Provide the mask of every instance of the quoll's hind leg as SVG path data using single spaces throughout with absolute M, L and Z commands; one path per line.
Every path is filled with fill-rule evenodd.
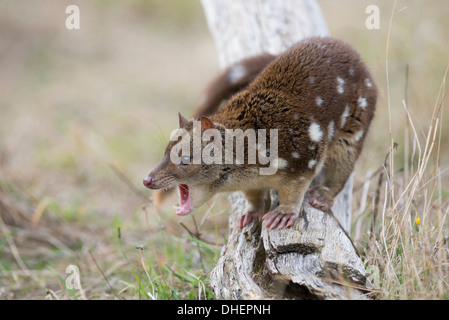
M 345 133 L 339 135 L 329 148 L 328 151 L 327 157 L 324 164 L 322 174 L 318 183 L 318 184 L 309 190 L 309 203 L 314 207 L 320 210 L 326 211 L 333 205 L 333 201 L 335 197 L 342 189 L 353 171 L 355 163 L 361 150 L 361 137 L 354 136 L 354 134 L 349 134 Z
M 357 89 L 354 93 L 351 100 L 347 105 L 340 119 L 339 128 L 329 146 L 319 183 L 309 191 L 309 203 L 316 208 L 325 211 L 333 205 L 333 200 L 337 194 L 341 191 L 353 171 L 355 163 L 361 152 L 364 140 L 372 118 L 376 101 L 376 92 L 372 83 L 367 77 L 363 85 Z

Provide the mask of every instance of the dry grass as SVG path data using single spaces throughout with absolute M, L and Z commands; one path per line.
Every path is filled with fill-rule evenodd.
M 407 134 L 404 139 L 404 145 L 409 146 L 404 157 L 403 170 L 395 170 L 392 164 L 401 165 L 395 158 L 397 143 L 393 142 L 384 164 L 373 183 L 372 205 L 365 205 L 371 176 L 364 182 L 363 207 L 358 208 L 360 213 L 355 231 L 357 235 L 364 234 L 362 238 L 358 238 L 358 243 L 363 249 L 365 262 L 372 274 L 372 280 L 380 291 L 380 297 L 391 299 L 449 299 L 449 223 L 447 219 L 449 208 L 449 201 L 442 183 L 444 173 L 449 169 L 441 166 L 440 159 L 442 128 L 442 112 L 445 102 L 447 68 L 427 132 L 420 134 L 416 131 L 416 123 L 404 99 L 404 112 L 407 118 Z
M 207 285 L 208 274 L 215 261 L 226 234 L 226 196 L 219 197 L 195 217 L 175 218 L 169 202 L 158 214 L 153 210 L 140 180 L 159 159 L 169 132 L 176 124 L 176 112 L 190 114 L 201 90 L 218 69 L 215 50 L 207 30 L 199 2 L 188 1 L 78 1 L 82 15 L 81 31 L 71 32 L 64 29 L 65 3 L 48 0 L 24 4 L 13 0 L 5 0 L 0 3 L 0 167 L 0 299 L 192 299 L 213 297 Z M 448 299 L 448 206 L 449 184 L 447 163 L 449 159 L 446 101 L 447 85 L 449 10 L 445 0 L 431 0 L 426 8 L 417 0 L 397 1 L 393 16 L 393 2 L 385 0 L 319 0 L 332 34 L 353 44 L 365 60 L 380 90 L 377 114 L 355 173 L 356 189 L 354 200 L 352 235 L 368 268 L 372 271 L 382 299 Z M 378 4 L 381 10 L 381 30 L 367 31 L 364 26 L 367 4 Z M 77 265 L 81 273 L 81 289 L 76 290 L 66 287 L 67 265 Z
M 381 168 L 373 175 L 364 180 L 358 209 L 353 230 L 361 247 L 366 264 L 373 273 L 373 280 L 379 289 L 381 298 L 394 299 L 449 299 L 449 256 L 448 241 L 449 233 L 447 187 L 447 167 L 443 159 L 447 159 L 447 148 L 442 139 L 445 134 L 444 121 L 444 109 L 447 102 L 448 89 L 447 84 L 448 61 L 443 61 L 439 89 L 434 102 L 428 101 L 417 110 L 413 110 L 410 106 L 423 92 L 411 92 L 409 83 L 417 80 L 410 77 L 408 63 L 405 68 L 401 106 L 392 102 L 391 92 L 399 88 L 390 80 L 391 66 L 391 52 L 398 30 L 395 24 L 400 12 L 407 9 L 402 1 L 395 1 L 392 5 L 386 37 L 385 62 L 385 75 L 386 101 L 388 108 L 387 116 L 389 149 Z M 398 128 L 399 119 L 404 119 L 404 126 Z M 372 191 L 371 195 L 369 183 L 372 178 Z M 428 120 L 423 121 L 420 117 Z

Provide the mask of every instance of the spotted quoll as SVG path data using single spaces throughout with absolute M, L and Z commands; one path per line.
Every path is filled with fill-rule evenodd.
M 248 86 L 233 95 L 218 112 L 206 117 L 199 114 L 216 109 L 216 101 L 208 107 L 200 108 L 194 119 L 188 120 L 179 114 L 180 128 L 192 133 L 195 121 L 201 124 L 201 130 L 214 129 L 224 136 L 226 130 L 242 130 L 277 129 L 277 157 L 274 162 L 277 170 L 273 175 L 261 175 L 257 169 L 265 166 L 258 162 L 254 164 L 246 163 L 217 164 L 195 163 L 191 157 L 182 157 L 178 164 L 170 160 L 170 153 L 179 141 L 170 141 L 161 162 L 143 181 L 146 188 L 155 189 L 179 187 L 180 205 L 176 210 L 177 215 L 185 215 L 195 210 L 218 192 L 242 191 L 248 202 L 246 210 L 238 222 L 241 229 L 256 218 L 266 220 L 266 227 L 281 229 L 292 226 L 299 214 L 304 197 L 309 191 L 309 203 L 316 208 L 325 211 L 332 206 L 334 197 L 341 191 L 352 172 L 356 161 L 360 154 L 375 110 L 377 91 L 373 80 L 357 52 L 347 44 L 334 38 L 311 38 L 300 42 L 279 56 L 267 56 L 259 63 L 265 66 L 259 74 L 256 67 L 245 71 L 245 64 L 230 66 L 221 81 L 231 84 L 250 82 Z M 264 206 L 264 193 L 270 189 L 277 189 L 280 204 L 273 210 L 266 213 Z M 250 148 L 248 140 L 244 145 L 245 151 Z M 252 74 L 253 80 L 249 82 L 247 74 Z M 267 145 L 272 142 L 268 136 Z

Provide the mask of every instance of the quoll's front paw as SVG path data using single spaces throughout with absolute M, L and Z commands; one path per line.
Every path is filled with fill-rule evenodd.
M 262 220 L 266 220 L 266 227 L 269 227 L 271 230 L 277 227 L 277 231 L 293 225 L 299 214 L 299 210 L 296 209 L 289 206 L 280 205 L 273 211 L 267 213 L 263 216 Z
M 258 211 L 257 211 L 247 211 L 240 219 L 239 223 L 238 228 L 241 229 L 255 219 L 259 219 L 259 222 L 262 214 L 262 212 Z
M 310 198 L 309 199 L 309 204 L 318 209 L 323 211 L 327 211 L 333 205 L 333 201 L 332 197 L 328 194 L 327 188 L 318 186 L 311 189 L 309 191 Z

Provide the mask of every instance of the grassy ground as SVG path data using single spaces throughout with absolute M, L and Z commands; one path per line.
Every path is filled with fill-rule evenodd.
M 5 0 L 0 3 L 0 204 L 0 299 L 152 299 L 193 299 L 214 297 L 207 285 L 209 272 L 219 254 L 220 245 L 225 243 L 228 204 L 225 195 L 219 196 L 194 217 L 176 218 L 170 200 L 157 214 L 149 203 L 151 193 L 142 186 L 141 180 L 159 160 L 170 132 L 176 126 L 178 110 L 189 116 L 201 90 L 218 69 L 216 54 L 198 1 L 78 1 L 81 12 L 81 30 L 70 31 L 65 28 L 65 8 L 70 2 Z M 380 90 L 378 109 L 365 149 L 355 172 L 356 190 L 354 195 L 352 236 L 384 299 L 449 299 L 448 232 L 448 137 L 446 102 L 446 69 L 449 62 L 449 8 L 445 0 L 417 1 L 391 1 L 319 0 L 331 34 L 354 45 L 370 68 Z M 380 30 L 367 30 L 365 9 L 371 3 L 380 7 Z M 81 290 L 66 287 L 70 265 L 78 266 L 81 277 Z

